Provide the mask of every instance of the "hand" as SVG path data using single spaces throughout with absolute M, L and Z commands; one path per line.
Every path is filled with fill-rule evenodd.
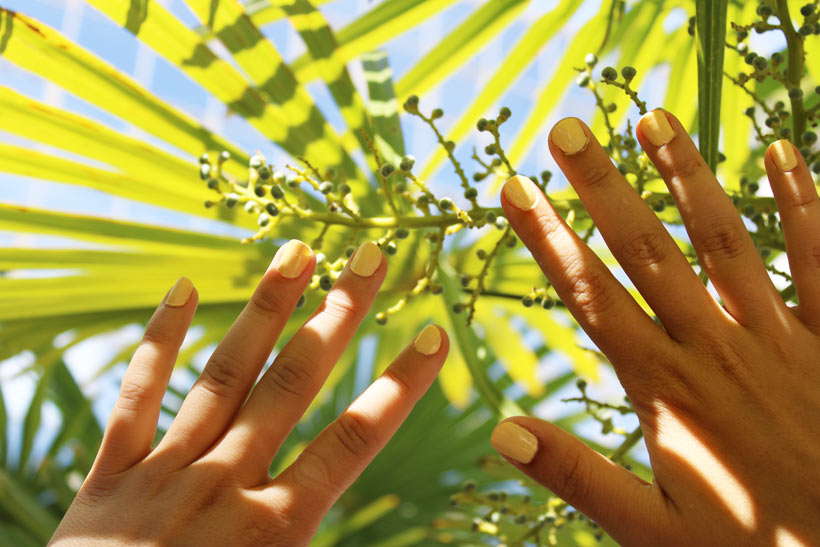
M 448 352 L 448 339 L 440 328 L 428 325 L 386 371 L 302 452 L 296 461 L 276 478 L 269 478 L 269 467 L 274 455 L 318 391 L 368 311 L 386 274 L 386 263 L 378 246 L 369 242 L 361 245 L 319 308 L 284 347 L 247 397 L 315 268 L 315 258 L 308 246 L 295 240 L 280 248 L 249 302 L 206 365 L 160 444 L 152 448 L 161 402 L 181 344 L 199 300 L 191 282 L 182 277 L 170 291 L 147 325 L 145 335 L 129 366 L 94 465 L 51 541 L 55 545 L 141 544 L 210 545 L 275 545 L 292 547 L 307 544 L 325 513 L 387 442 L 434 379 Z
M 775 143 L 766 152 L 765 164 L 780 213 L 792 273 L 801 307 L 787 308 L 770 280 L 742 220 L 678 120 L 661 110 L 648 113 L 637 127 L 638 139 L 671 191 L 700 261 L 723 302 L 723 307 L 712 298 L 662 224 L 621 175 L 588 128 L 572 117 L 557 123 L 550 136 L 550 150 L 581 199 L 613 254 L 663 324 L 662 329 L 647 315 L 599 259 L 566 224 L 530 180 L 516 176 L 504 185 L 502 204 L 511 223 L 577 321 L 611 361 L 641 423 L 656 482 L 649 485 L 558 428 L 535 418 L 513 418 L 497 426 L 491 442 L 511 463 L 600 524 L 617 541 L 625 545 L 820 545 L 820 317 L 820 202 L 805 162 L 788 140 Z

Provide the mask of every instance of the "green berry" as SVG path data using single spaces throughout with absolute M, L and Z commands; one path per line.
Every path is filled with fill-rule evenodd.
M 626 175 L 628 172 L 628 166 L 624 163 L 620 162 L 622 163 L 618 163 L 617 168 L 619 172 L 623 175 Z
M 485 153 L 488 155 L 494 155 L 497 153 L 497 149 L 495 144 L 491 143 L 485 147 Z
M 553 308 L 555 303 L 553 299 L 551 297 L 547 296 L 542 300 L 541 304 L 542 308 L 543 308 L 548 310 Z
M 802 89 L 798 88 L 793 88 L 789 90 L 788 94 L 790 99 L 795 99 L 793 100 L 799 99 L 803 97 L 803 94 Z
M 446 197 L 439 199 L 438 204 L 439 208 L 445 211 L 452 209 L 454 207 L 454 203 L 451 198 Z
M 210 164 L 204 164 L 200 166 L 199 174 L 201 179 L 204 181 L 209 179 L 211 174 L 211 168 Z
M 751 117 L 752 117 L 755 115 L 755 111 L 754 107 L 748 107 L 744 112 L 745 115 Z
M 488 120 L 484 118 L 480 118 L 477 122 L 476 126 L 478 130 L 478 131 L 482 132 L 486 130 L 488 125 Z
M 511 109 L 505 106 L 500 109 L 499 116 L 503 118 L 508 119 L 511 117 Z
M 508 222 L 506 218 L 504 217 L 498 217 L 495 222 L 496 227 L 500 230 L 506 229 Z
M 440 108 L 435 108 L 431 113 L 431 119 L 435 120 L 440 118 L 444 116 L 444 111 Z
M 218 190 L 219 186 L 219 182 L 217 178 L 212 178 L 208 180 L 207 185 L 208 188 L 214 190 Z
M 415 163 L 415 157 L 411 155 L 408 155 L 403 157 L 401 161 L 399 166 L 402 171 L 407 172 L 411 171 Z
M 663 200 L 659 200 L 653 204 L 653 210 L 657 212 L 661 212 L 665 210 L 665 203 Z
M 757 57 L 757 54 L 753 52 L 749 52 L 744 58 L 744 62 L 749 65 L 753 65 L 754 62 Z
M 251 213 L 256 212 L 257 208 L 255 203 L 251 201 L 247 201 L 244 205 L 244 208 L 246 212 Z
M 460 278 L 460 283 L 462 287 L 468 287 L 470 283 L 471 279 L 470 276 L 464 275 Z
M 272 197 L 276 199 L 280 199 L 284 198 L 284 191 L 282 187 L 278 184 L 274 184 L 271 188 L 271 193 Z
M 207 164 L 210 162 L 209 155 L 206 153 L 201 156 L 200 156 L 199 160 L 198 160 L 201 165 Z
M 259 168 L 265 164 L 265 157 L 260 154 L 256 154 L 251 157 L 249 163 L 249 167 L 254 168 Z
M 395 171 L 395 167 L 391 164 L 390 163 L 386 163 L 381 166 L 380 172 L 382 176 L 386 178 L 391 176 Z
M 291 188 L 295 188 L 299 186 L 300 182 L 295 175 L 291 174 L 287 174 L 286 178 L 286 182 L 287 186 Z
M 351 188 L 348 184 L 344 183 L 339 186 L 339 193 L 342 197 L 347 195 L 351 192 Z
M 531 296 L 527 295 L 526 295 L 524 296 L 523 296 L 521 301 L 524 307 L 532 307 L 534 304 L 534 300 Z
M 323 181 L 319 186 L 319 190 L 322 194 L 326 195 L 333 191 L 333 185 L 332 183 L 328 181 Z
M 472 177 L 473 181 L 475 182 L 479 182 L 485 179 L 487 175 L 483 173 L 474 173 Z
M 234 193 L 229 193 L 231 194 L 227 194 L 225 199 L 225 203 L 228 208 L 232 208 L 233 207 L 238 203 L 239 197 L 238 195 Z
M 273 182 L 280 185 L 285 184 L 286 184 L 287 180 L 287 174 L 281 171 L 275 171 L 273 174 Z
M 814 144 L 817 140 L 818 137 L 816 133 L 812 131 L 806 131 L 802 136 L 801 138 L 802 142 L 809 145 Z
M 637 72 L 635 68 L 631 66 L 626 66 L 621 69 L 621 74 L 625 80 L 629 80 L 633 79 L 636 75 Z
M 762 4 L 757 7 L 756 12 L 760 17 L 766 18 L 772 15 L 773 11 L 770 5 Z
M 583 73 L 577 77 L 576 80 L 576 84 L 580 87 L 584 88 L 589 86 L 590 81 L 590 77 L 587 73 Z
M 492 223 L 496 222 L 497 216 L 497 214 L 493 211 L 488 211 L 485 216 L 485 219 L 487 223 Z
M 452 152 L 454 150 L 455 146 L 455 142 L 453 141 L 447 141 L 445 144 L 445 148 L 448 152 Z
M 333 280 L 329 274 L 325 274 L 320 277 L 319 282 L 319 287 L 325 291 L 329 291 L 333 284 Z
M 267 180 L 271 177 L 271 173 L 270 169 L 266 166 L 265 167 L 264 165 L 257 169 L 259 177 L 263 180 Z
M 814 30 L 813 26 L 812 26 L 808 24 L 804 24 L 798 29 L 798 33 L 802 36 L 808 36 L 812 34 Z
M 269 216 L 274 217 L 278 215 L 279 211 L 277 207 L 272 203 L 268 203 L 265 207 L 266 212 Z
M 584 391 L 586 391 L 585 390 L 587 386 L 587 382 L 583 379 L 580 378 L 576 380 L 576 385 L 579 390 Z
M 617 70 L 613 67 L 609 66 L 604 68 L 601 74 L 604 80 L 609 81 L 613 81 L 617 79 Z
M 814 163 L 812 167 L 812 172 L 816 174 L 820 174 L 820 162 L 816 162 L 818 163 Z
M 304 306 L 306 302 L 306 298 L 304 294 L 302 294 L 299 299 L 296 305 L 297 310 L 299 308 L 305 307 Z
M 476 251 L 476 255 L 479 260 L 485 260 L 487 256 L 487 252 L 483 249 L 479 249 L 477 250 Z
M 804 17 L 807 17 L 813 14 L 815 10 L 816 9 L 814 4 L 805 4 L 805 5 L 801 7 L 800 12 Z
M 210 200 L 206 200 L 204 203 L 204 207 L 209 209 L 209 208 L 213 207 L 214 203 L 214 202 Z
M 590 68 L 594 67 L 597 63 L 598 59 L 596 55 L 592 53 L 590 53 L 586 55 L 584 60 L 586 65 L 590 67 Z
M 768 62 L 767 59 L 761 56 L 759 56 L 754 59 L 753 65 L 756 69 L 761 71 L 765 70 L 768 66 Z
M 397 246 L 395 242 L 394 241 L 390 241 L 385 245 L 384 249 L 386 254 L 391 255 L 395 255 L 397 252 Z
M 759 185 L 756 183 L 752 183 L 748 185 L 748 190 L 751 194 L 755 194 L 759 189 Z
M 380 312 L 376 314 L 375 319 L 378 325 L 385 325 L 387 322 L 388 318 L 386 313 L 384 312 Z
M 350 245 L 351 246 L 346 247 L 344 253 L 347 258 L 351 257 L 354 253 L 356 249 L 354 246 Z
M 407 228 L 401 227 L 396 229 L 395 233 L 395 237 L 398 239 L 406 239 L 409 235 L 409 231 Z
M 457 314 L 461 313 L 464 309 L 464 305 L 459 302 L 455 302 L 451 307 L 452 311 Z
M 426 205 L 429 201 L 429 197 L 425 194 L 421 195 L 417 198 L 417 205 L 422 206 Z
M 477 190 L 472 187 L 470 187 L 464 190 L 464 197 L 469 200 L 476 198 L 477 194 Z
M 270 217 L 267 213 L 263 212 L 259 216 L 257 220 L 257 223 L 262 227 L 266 226 L 268 225 L 270 221 Z
M 771 57 L 771 60 L 773 64 L 779 64 L 785 61 L 784 55 L 779 52 L 774 52 Z
M 254 187 L 254 194 L 258 197 L 264 197 L 266 194 L 266 190 L 264 186 L 258 185 Z
M 442 285 L 438 284 L 431 284 L 430 287 L 430 292 L 435 295 L 441 294 L 443 292 L 443 288 Z

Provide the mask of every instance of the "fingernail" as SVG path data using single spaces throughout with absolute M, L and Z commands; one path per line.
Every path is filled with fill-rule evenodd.
M 503 187 L 502 191 L 506 199 L 517 208 L 526 211 L 532 209 L 535 205 L 537 201 L 537 194 L 533 184 L 529 178 L 520 175 L 516 175 L 508 180 Z
M 553 127 L 551 136 L 552 140 L 562 151 L 566 155 L 572 155 L 584 150 L 587 146 L 589 142 L 589 138 L 576 118 L 568 118 L 561 121 Z
M 310 260 L 312 254 L 309 246 L 298 240 L 290 240 L 278 250 L 272 262 L 278 271 L 283 277 L 291 279 L 299 277 L 302 273 Z
M 180 277 L 170 290 L 165 301 L 165 305 L 169 307 L 180 307 L 186 304 L 194 288 L 193 284 L 187 277 Z
M 794 169 L 797 165 L 797 159 L 793 147 L 789 141 L 784 138 L 773 143 L 772 148 L 774 162 L 780 171 L 786 172 Z
M 503 422 L 493 430 L 490 441 L 492 446 L 501 454 L 523 464 L 531 462 L 537 452 L 538 446 L 537 438 L 531 433 L 522 427 L 512 422 Z
M 645 115 L 641 122 L 641 128 L 643 132 L 652 144 L 657 147 L 660 147 L 667 144 L 675 137 L 676 133 L 672 128 L 664 112 L 660 110 L 655 110 Z
M 382 259 L 382 253 L 376 244 L 371 241 L 367 241 L 360 246 L 352 258 L 350 263 L 350 267 L 353 272 L 359 276 L 368 277 L 374 273 L 381 263 Z
M 417 336 L 413 342 L 413 346 L 415 350 L 424 355 L 429 356 L 437 353 L 441 345 L 441 335 L 439 329 L 433 325 L 427 325 Z

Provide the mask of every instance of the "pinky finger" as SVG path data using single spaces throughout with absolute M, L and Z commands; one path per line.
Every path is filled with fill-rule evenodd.
M 406 349 L 342 414 L 313 440 L 295 462 L 274 480 L 268 488 L 272 490 L 285 489 L 299 493 L 294 511 L 307 526 L 318 526 L 319 521 L 340 495 L 360 474 L 387 443 L 409 414 L 415 404 L 431 385 L 444 362 L 449 346 L 448 338 L 440 327 L 429 325 L 416 338 L 411 347 Z
M 142 340 L 135 353 L 122 380 L 119 396 L 111 413 L 95 465 L 97 469 L 108 474 L 124 471 L 146 457 L 150 451 L 154 438 L 162 400 L 181 345 L 192 319 L 198 298 L 192 282 L 183 276 L 175 283 L 149 321 Z
M 807 166 L 801 155 L 788 140 L 780 140 L 769 146 L 765 158 L 765 164 L 775 199 L 780 212 L 790 268 L 800 304 L 800 316 L 811 328 L 820 329 L 820 202 L 814 182 Z

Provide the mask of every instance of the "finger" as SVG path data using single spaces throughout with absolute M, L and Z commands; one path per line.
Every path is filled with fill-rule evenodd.
M 506 182 L 502 191 L 502 205 L 509 221 L 523 242 L 528 248 L 561 299 L 582 327 L 599 348 L 610 357 L 626 389 L 632 385 L 630 380 L 643 374 L 648 363 L 653 363 L 656 359 L 641 359 L 641 352 L 656 352 L 660 345 L 670 341 L 666 335 L 643 311 L 603 263 L 566 223 L 540 191 L 527 177 L 516 176 Z
M 637 126 L 637 134 L 642 146 L 663 177 L 676 203 L 690 238 L 702 265 L 723 301 L 728 312 L 741 323 L 749 325 L 771 320 L 775 312 L 783 311 L 784 305 L 769 277 L 750 237 L 737 211 L 678 120 L 664 111 L 656 110 L 644 116 Z
M 363 243 L 349 261 L 345 269 L 318 309 L 297 332 L 281 351 L 258 383 L 247 403 L 240 412 L 234 424 L 214 451 L 213 457 L 220 461 L 241 459 L 244 471 L 252 482 L 267 480 L 269 465 L 279 447 L 317 393 L 369 310 L 386 273 L 386 263 L 380 250 L 373 242 Z
M 597 523 L 621 545 L 657 545 L 656 527 L 665 521 L 665 502 L 658 489 L 642 480 L 632 473 L 590 448 L 578 439 L 550 423 L 535 418 L 515 417 L 500 423 L 492 433 L 491 444 L 506 460 Z
M 788 140 L 780 140 L 768 147 L 765 157 L 765 164 L 769 179 L 780 214 L 790 268 L 800 304 L 800 316 L 806 323 L 815 328 L 820 328 L 820 201 L 811 174 L 802 156 Z
M 247 304 L 211 357 L 183 403 L 175 419 L 157 450 L 157 457 L 167 458 L 182 465 L 189 463 L 201 455 L 222 435 L 249 393 L 274 345 L 310 279 L 315 262 L 311 249 L 301 241 L 291 240 L 280 248 Z
M 449 346 L 448 338 L 440 327 L 427 325 L 410 346 L 331 424 L 310 443 L 293 464 L 275 479 L 269 488 L 273 490 L 284 488 L 298 493 L 293 514 L 313 514 L 318 521 L 330 508 L 342 492 L 346 490 L 387 443 L 409 414 L 415 404 L 431 385 L 444 362 Z
M 142 340 L 127 369 L 121 384 L 120 392 L 109 419 L 95 466 L 107 473 L 116 473 L 129 468 L 147 456 L 151 450 L 163 397 L 181 345 L 192 319 L 198 300 L 194 287 L 189 279 L 182 277 L 175 283 L 149 321 Z
M 556 125 L 550 134 L 550 148 L 553 156 L 573 186 L 613 254 L 671 335 L 691 333 L 702 329 L 707 311 L 719 315 L 719 306 L 709 294 L 678 247 L 656 216 L 616 168 L 588 127 L 575 118 L 567 118 Z

